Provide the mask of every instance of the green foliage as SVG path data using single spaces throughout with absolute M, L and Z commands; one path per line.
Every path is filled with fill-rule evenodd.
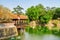
M 40 4 L 36 6 L 33 6 L 27 9 L 26 14 L 29 18 L 31 20 L 38 20 L 39 16 L 42 15 L 43 15 L 44 10 L 42 9 L 44 9 L 43 5 Z
M 14 13 L 21 14 L 23 9 L 22 7 L 18 5 L 15 9 L 14 7 L 14 11 L 11 11 Z
M 59 36 L 60 36 L 60 30 L 52 30 L 52 34 Z
M 37 35 L 41 34 L 39 35 L 44 34 L 51 34 L 55 35 L 60 36 L 60 30 L 58 30 L 54 29 L 50 30 L 46 27 L 38 26 L 34 29 L 28 26 L 27 28 L 26 26 L 26 32 L 30 33 L 31 34 L 39 34 Z
M 52 32 L 46 27 L 44 27 L 38 26 L 34 29 L 30 27 L 28 27 L 27 26 L 26 31 L 32 34 L 50 34 Z
M 15 37 L 11 37 L 7 40 L 21 40 L 21 36 L 16 36 Z
M 55 11 L 55 15 L 54 13 L 53 19 L 55 19 L 60 18 L 60 8 L 56 8 Z
M 49 21 L 50 20 L 51 20 L 54 14 L 52 10 L 47 10 L 45 14 L 45 15 L 40 16 L 39 19 L 41 23 L 48 23 Z
M 29 18 L 30 21 L 37 20 L 38 20 L 42 23 L 48 23 L 48 21 L 52 19 L 54 14 L 55 14 L 55 8 L 49 8 L 49 6 L 46 10 L 46 7 L 45 9 L 43 5 L 39 4 L 40 5 L 33 6 L 27 9 L 26 14 Z

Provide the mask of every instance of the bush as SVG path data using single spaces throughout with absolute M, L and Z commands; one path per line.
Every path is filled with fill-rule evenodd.
M 45 27 L 38 26 L 34 29 L 30 27 L 27 27 L 26 30 L 27 32 L 36 34 L 40 34 L 51 33 L 51 31 L 46 27 Z
M 50 34 L 59 35 L 60 37 L 60 30 L 55 30 L 57 29 L 51 30 L 50 30 L 46 27 L 44 27 L 38 26 L 34 29 L 28 26 L 27 28 L 26 26 L 26 32 L 30 33 L 31 34 Z
M 60 30 L 52 30 L 52 34 L 60 36 Z

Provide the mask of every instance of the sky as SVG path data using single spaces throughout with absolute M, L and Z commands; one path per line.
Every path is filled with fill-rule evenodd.
M 44 5 L 46 7 L 60 7 L 60 0 L 0 0 L 0 5 L 4 5 L 2 6 L 9 8 L 10 10 L 14 10 L 12 9 L 17 6 L 18 5 L 20 5 L 23 9 L 24 7 L 24 13 L 26 9 L 32 6 L 34 6 L 40 4 Z

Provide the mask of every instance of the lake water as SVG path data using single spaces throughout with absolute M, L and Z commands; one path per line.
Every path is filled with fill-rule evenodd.
M 30 34 L 26 32 L 21 36 L 21 40 L 60 40 L 60 37 L 53 35 L 45 34 L 47 35 L 38 35 Z

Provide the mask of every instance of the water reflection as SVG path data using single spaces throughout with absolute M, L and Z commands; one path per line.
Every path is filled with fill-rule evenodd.
M 26 32 L 21 36 L 21 40 L 60 40 L 60 37 L 59 37 L 52 35 L 38 35 L 30 34 Z

